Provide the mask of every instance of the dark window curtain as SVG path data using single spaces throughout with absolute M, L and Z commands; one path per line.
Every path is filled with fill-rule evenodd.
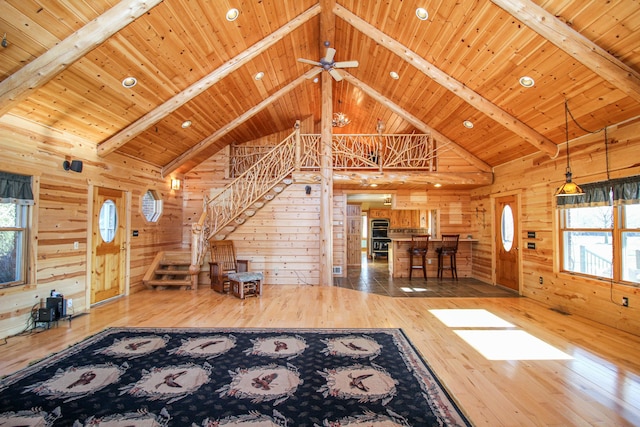
M 615 180 L 613 185 L 614 201 L 618 204 L 636 204 L 640 203 L 640 176 L 633 177 Z
M 7 203 L 12 203 L 26 205 L 33 205 L 34 201 L 31 183 L 32 177 L 4 172 L 0 172 L 0 202 Z
M 580 185 L 585 194 L 581 196 L 564 196 L 556 198 L 558 208 L 565 208 L 612 205 L 613 203 L 620 204 L 633 204 L 640 203 L 640 176 L 624 178 Z

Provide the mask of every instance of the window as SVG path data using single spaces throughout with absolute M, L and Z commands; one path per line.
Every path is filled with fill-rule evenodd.
M 23 284 L 27 282 L 28 249 L 29 213 L 30 205 L 33 205 L 33 196 L 31 188 L 31 177 L 8 173 L 0 172 L 0 287 L 5 287 Z
M 640 284 L 640 177 L 583 185 L 585 195 L 578 197 L 558 198 L 560 221 L 560 242 L 562 253 L 560 270 L 564 271 L 618 281 Z
M 157 222 L 162 212 L 162 202 L 154 191 L 149 190 L 142 196 L 142 212 L 146 220 L 150 222 Z

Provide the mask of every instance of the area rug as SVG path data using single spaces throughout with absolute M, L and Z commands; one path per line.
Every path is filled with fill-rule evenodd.
M 173 426 L 200 427 L 227 426 L 278 427 L 301 426 L 324 427 L 353 426 L 470 426 L 468 421 L 441 385 L 401 329 L 238 329 L 110 328 L 12 375 L 0 380 L 0 425 L 21 426 Z

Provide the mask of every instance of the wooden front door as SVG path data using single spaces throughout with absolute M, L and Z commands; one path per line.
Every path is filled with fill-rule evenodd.
M 517 199 L 516 195 L 495 198 L 495 217 L 496 230 L 495 237 L 496 259 L 496 284 L 501 285 L 519 292 L 519 249 L 518 245 L 519 227 Z
M 125 252 L 126 234 L 125 200 L 123 191 L 95 186 L 93 197 L 92 243 L 91 294 L 91 304 L 95 304 L 123 294 L 125 287 Z

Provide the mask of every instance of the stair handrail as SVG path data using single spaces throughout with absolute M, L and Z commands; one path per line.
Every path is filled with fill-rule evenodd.
M 296 170 L 296 164 L 299 160 L 299 130 L 297 129 L 239 176 L 231 182 L 209 200 L 205 200 L 202 214 L 197 223 L 192 224 L 192 269 L 199 269 L 203 261 L 208 248 L 208 241 L 241 214 L 262 198 L 279 183 Z

